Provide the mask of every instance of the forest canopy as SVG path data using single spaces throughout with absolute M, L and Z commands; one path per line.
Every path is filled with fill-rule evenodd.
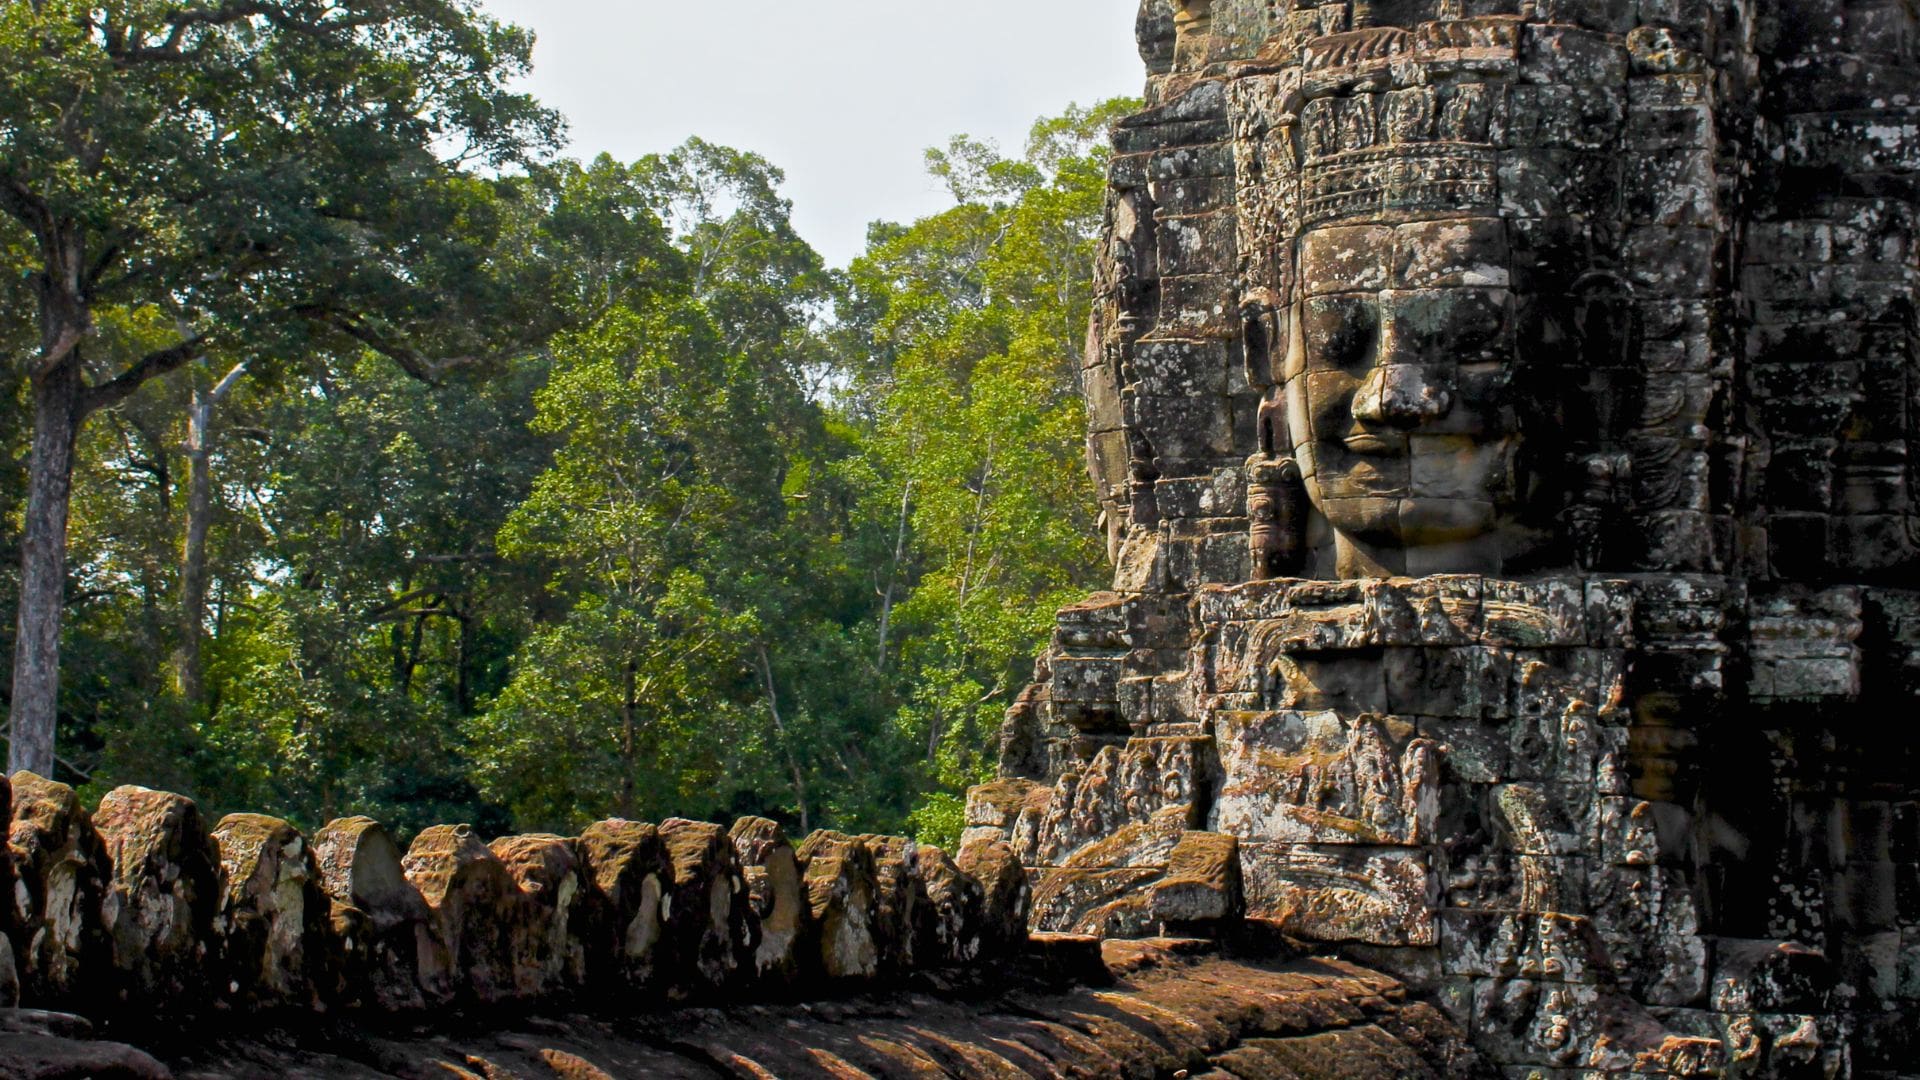
M 779 167 L 755 154 L 699 141 L 631 162 L 558 158 L 561 119 L 507 88 L 529 61 L 531 38 L 458 0 L 395 0 L 343 9 L 302 3 L 73 5 L 47 0 L 0 13 L 0 191 L 0 639 L 15 662 L 0 669 L 12 726 L 51 716 L 58 778 L 97 793 L 124 782 L 182 790 L 216 813 L 257 809 L 310 827 L 339 814 L 371 814 L 404 832 L 453 819 L 490 831 L 576 828 L 599 817 L 770 815 L 801 829 L 902 830 L 950 844 L 960 831 L 960 792 L 990 772 L 999 717 L 1025 683 L 1056 609 L 1102 577 L 1076 375 L 1088 313 L 1089 266 L 1103 208 L 1105 128 L 1129 103 L 1114 101 L 1040 120 L 1017 156 L 963 135 L 927 155 L 953 206 L 914 222 L 873 224 L 864 255 L 831 269 L 794 229 Z M 48 597 L 59 650 L 50 704 L 34 704 L 47 656 L 33 640 Z

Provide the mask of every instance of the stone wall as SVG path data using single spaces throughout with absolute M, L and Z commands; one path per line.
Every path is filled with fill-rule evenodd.
M 1005 847 L 976 845 L 957 863 L 940 849 L 897 838 L 816 832 L 795 848 L 771 820 L 745 819 L 732 828 L 678 819 L 655 825 L 619 820 L 599 822 L 575 837 L 530 834 L 484 842 L 466 826 L 433 826 L 402 850 L 383 826 L 367 817 L 333 821 L 309 838 L 278 819 L 240 813 L 209 823 L 184 796 L 134 787 L 118 788 L 89 813 L 68 787 L 22 772 L 0 783 L 0 819 L 11 820 L 6 858 L 0 858 L 0 1008 L 21 1005 L 110 1020 L 152 1022 L 210 1014 L 365 1010 L 387 1016 L 455 1008 L 552 1006 L 614 994 L 625 1005 L 887 986 L 909 974 L 978 964 L 1025 942 L 1027 883 Z
M 970 838 L 1009 843 L 1035 878 L 1035 927 L 1127 936 L 1265 920 L 1403 975 L 1449 1009 L 1489 1058 L 1530 1074 L 1920 1075 L 1920 738 L 1905 721 L 1920 704 L 1920 512 L 1911 495 L 1920 437 L 1920 10 L 1903 0 L 1147 0 L 1139 21 L 1147 107 L 1117 125 L 1087 356 L 1088 456 L 1116 565 L 1112 590 L 1067 608 L 1002 732 L 1000 779 L 969 798 Z

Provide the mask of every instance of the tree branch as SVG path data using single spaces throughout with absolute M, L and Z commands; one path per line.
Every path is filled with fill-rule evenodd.
M 417 600 L 437 596 L 433 589 L 417 589 L 403 593 L 369 609 L 363 617 L 370 621 L 380 621 Z
M 410 376 L 430 386 L 438 386 L 445 375 L 457 369 L 477 363 L 481 358 L 473 356 L 461 356 L 436 360 L 403 343 L 389 338 L 349 315 L 329 310 L 309 310 L 302 313 L 325 324 L 391 360 Z
M 84 327 L 70 326 L 62 332 L 52 345 L 36 360 L 33 370 L 34 374 L 39 375 L 51 372 L 73 353 L 85 336 Z
M 55 759 L 58 764 L 65 767 L 84 782 L 92 780 L 92 774 L 87 770 L 83 769 L 68 759 L 56 754 Z M 6 725 L 0 727 L 0 741 L 11 743 L 12 725 L 9 721 Z
M 9 171 L 0 172 L 0 209 L 27 226 L 44 245 L 47 241 L 51 224 L 51 215 L 44 200 L 37 196 L 30 188 L 23 184 Z
M 198 357 L 208 345 L 208 335 L 202 334 L 178 342 L 171 346 L 149 353 L 110 381 L 88 389 L 82 404 L 83 415 L 122 402 L 149 380 L 169 373 Z
M 445 607 L 432 607 L 417 609 L 405 609 L 386 613 L 369 620 L 375 624 L 405 622 L 409 620 L 422 620 L 434 617 L 443 617 L 452 618 L 457 617 L 457 612 L 453 609 Z

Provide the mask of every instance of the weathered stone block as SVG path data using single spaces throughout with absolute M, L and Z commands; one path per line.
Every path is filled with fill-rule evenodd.
M 1571 215 L 1609 218 L 1617 216 L 1620 197 L 1619 162 L 1591 152 L 1553 149 L 1528 149 L 1503 153 L 1499 166 L 1499 196 L 1502 213 L 1517 218 L 1551 218 Z
M 1049 868 L 1036 871 L 1031 922 L 1035 931 L 1093 935 L 1099 937 L 1144 937 L 1153 926 L 1148 887 L 1164 876 L 1161 868 L 1105 869 Z
M 539 968 L 521 954 L 527 940 L 521 930 L 532 913 L 504 864 L 473 833 L 469 825 L 431 827 L 416 837 L 401 864 L 406 877 L 427 904 L 434 933 L 447 952 L 453 993 L 458 1000 L 481 1005 L 501 1004 L 539 988 L 522 980 Z
M 104 995 L 112 958 L 99 907 L 113 870 L 102 841 L 72 787 L 20 771 L 11 777 L 11 817 L 8 845 L 14 872 L 9 923 L 23 1000 L 48 1006 L 81 1008 L 91 1004 L 95 995 Z
M 1149 339 L 1138 342 L 1132 356 L 1132 367 L 1138 392 L 1158 398 L 1179 398 L 1226 394 L 1230 369 L 1236 365 L 1226 342 L 1215 340 Z M 1168 513 L 1170 508 L 1162 507 L 1162 513 Z
M 330 905 L 320 885 L 320 873 L 305 838 L 287 822 L 258 815 L 241 814 L 224 817 L 211 834 L 219 853 L 222 888 L 214 923 L 229 1000 L 300 1006 L 310 1004 L 314 989 L 309 967 L 325 968 Z
M 1161 926 L 1191 932 L 1198 929 L 1216 932 L 1242 917 L 1245 905 L 1243 880 L 1238 853 L 1238 842 L 1234 836 L 1216 833 L 1189 832 L 1184 834 L 1171 852 L 1165 876 L 1152 886 L 1148 907 L 1150 918 Z
M 926 917 L 922 922 L 915 953 L 922 966 L 963 965 L 980 956 L 984 942 L 986 893 L 982 883 L 966 872 L 944 851 L 931 845 L 919 845 L 918 864 L 926 895 Z
M 810 945 L 811 909 L 804 890 L 801 868 L 794 849 L 777 823 L 764 818 L 746 818 L 736 822 L 729 834 L 739 857 L 757 927 L 758 944 L 752 956 L 753 971 L 761 981 L 774 985 L 792 981 L 799 973 L 804 949 Z
M 1166 278 L 1202 274 L 1221 274 L 1233 272 L 1237 263 L 1236 238 L 1237 221 L 1229 209 L 1175 216 L 1170 212 L 1164 212 L 1158 217 L 1155 235 L 1158 246 L 1159 273 Z M 1164 190 L 1168 185 L 1166 181 L 1156 181 L 1155 190 Z
M 1837 974 L 1825 956 L 1818 951 L 1792 942 L 1722 938 L 1717 942 L 1709 1003 L 1713 1009 L 1728 1013 L 1825 1011 Z
M 1185 335 L 1227 339 L 1236 338 L 1241 330 L 1237 296 L 1230 277 L 1220 274 L 1194 274 L 1177 277 L 1167 277 L 1160 280 L 1161 309 L 1159 326 L 1169 335 Z
M 1710 293 L 1713 269 L 1720 252 L 1715 234 L 1710 228 L 1690 225 L 1646 225 L 1629 230 L 1625 252 L 1630 279 L 1638 286 L 1680 297 L 1704 296 Z
M 874 925 L 878 890 L 871 850 L 854 838 L 837 833 L 816 831 L 803 842 L 797 854 L 804 865 L 810 920 L 818 929 L 818 955 L 812 959 L 828 979 L 867 979 L 880 971 L 880 949 Z
M 1524 583 L 1489 579 L 1485 582 L 1482 604 L 1482 644 L 1518 648 L 1566 647 L 1586 644 L 1585 583 L 1568 579 L 1553 579 Z
M 1478 1045 L 1499 1060 L 1527 1066 L 1548 1066 L 1614 1072 L 1633 1072 L 1638 1058 L 1632 1049 L 1606 1032 L 1624 1002 L 1598 987 L 1584 984 L 1521 979 L 1477 979 L 1474 984 L 1472 1013 L 1474 1030 L 1479 1033 Z
M 582 884 L 585 868 L 574 841 L 550 833 L 498 838 L 489 847 L 516 883 L 527 911 L 526 919 L 516 928 L 515 959 L 519 966 L 514 979 L 527 996 L 560 994 L 584 986 L 587 980 L 587 952 L 601 935 L 588 923 L 596 912 Z
M 1600 955 L 1599 940 L 1588 919 L 1577 915 L 1476 909 L 1441 911 L 1438 917 L 1442 968 L 1451 974 L 1508 978 L 1524 978 L 1550 982 L 1597 983 L 1606 982 L 1612 973 L 1597 969 L 1592 962 Z
M 1226 396 L 1207 396 L 1190 399 L 1137 395 L 1130 398 L 1127 413 L 1129 423 L 1146 436 L 1156 450 L 1156 461 L 1164 470 L 1191 475 L 1206 472 L 1220 459 L 1231 455 L 1233 428 L 1230 404 Z
M 1454 648 L 1390 649 L 1387 670 L 1387 700 L 1396 713 L 1411 715 L 1418 714 L 1492 721 L 1504 718 L 1510 713 L 1513 654 L 1506 649 L 1477 646 Z
M 1240 855 L 1246 885 L 1248 917 L 1275 920 L 1290 934 L 1316 941 L 1428 946 L 1439 942 L 1434 915 L 1438 887 L 1424 852 L 1342 845 L 1298 845 L 1242 841 Z
M 1301 276 L 1309 296 L 1380 290 L 1392 285 L 1393 230 L 1386 226 L 1363 225 L 1354 227 L 1315 230 L 1302 241 L 1300 252 Z
M 1412 723 L 1369 716 L 1350 721 L 1333 712 L 1216 713 L 1216 733 L 1224 774 L 1211 817 L 1213 828 L 1244 839 L 1294 844 L 1343 844 L 1392 845 L 1425 843 L 1438 807 L 1439 759 L 1433 744 L 1417 738 Z
M 918 862 L 919 844 L 905 838 L 869 835 L 858 838 L 870 849 L 875 869 L 875 927 L 881 970 L 897 976 L 908 973 L 917 966 L 914 949 L 924 930 L 923 924 L 928 915 L 925 885 Z
M 1049 801 L 1039 833 L 1038 861 L 1055 865 L 1076 857 L 1090 842 L 1115 840 L 1133 826 L 1144 827 L 1164 819 L 1175 823 L 1156 826 L 1153 835 L 1195 826 L 1203 811 L 1197 801 L 1206 784 L 1205 770 L 1210 744 L 1191 738 L 1129 738 L 1123 745 L 1102 747 L 1083 773 L 1062 774 Z
M 205 1000 L 211 990 L 203 976 L 204 967 L 213 957 L 213 919 L 221 896 L 218 853 L 195 804 L 179 795 L 126 785 L 105 795 L 93 818 L 114 871 L 101 900 L 101 923 L 112 943 L 112 954 L 122 996 L 164 1009 L 183 1009 Z
M 595 913 L 588 924 L 599 929 L 600 943 L 587 951 L 591 976 L 600 984 L 638 988 L 649 986 L 665 975 L 657 970 L 662 954 L 660 943 L 664 930 L 663 905 L 675 869 L 655 826 L 617 819 L 589 825 L 579 840 L 579 851 L 586 867 L 585 884 Z
M 964 843 L 956 863 L 960 870 L 979 883 L 983 891 L 981 940 L 983 954 L 999 954 L 1025 941 L 1032 894 L 1028 875 L 1009 847 L 1000 841 L 976 841 Z
M 755 947 L 745 880 L 733 844 L 722 826 L 671 818 L 659 826 L 659 837 L 673 871 L 662 898 L 662 956 L 657 970 L 669 973 L 688 992 L 722 988 L 732 983 Z
M 451 954 L 435 929 L 426 902 L 404 872 L 401 854 L 384 827 L 370 818 L 356 817 L 332 821 L 317 833 L 311 842 L 320 884 L 330 902 L 329 925 L 339 964 L 328 972 L 327 995 L 349 1005 L 363 1004 L 394 1012 L 447 1002 L 453 995 Z

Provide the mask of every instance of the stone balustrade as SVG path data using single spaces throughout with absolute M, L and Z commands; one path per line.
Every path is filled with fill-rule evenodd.
M 1003 844 L 976 844 L 960 858 L 904 838 L 817 832 L 796 846 L 769 819 L 749 818 L 731 827 L 675 819 L 655 825 L 619 820 L 596 823 L 576 838 L 540 834 L 483 840 L 466 824 L 427 828 L 404 850 L 380 823 L 360 816 L 331 822 L 310 838 L 275 817 L 239 813 L 212 823 L 184 796 L 132 786 L 113 790 L 89 813 L 70 787 L 23 772 L 0 782 L 0 817 L 11 821 L 7 857 L 0 862 L 0 1007 L 25 1006 L 109 1019 L 136 1008 L 144 1016 L 362 1009 L 387 1015 L 452 1008 L 533 1007 L 618 996 L 635 1005 L 790 992 L 809 984 L 840 990 L 882 985 L 920 971 L 972 964 L 1024 942 L 1029 892 L 1017 861 Z

